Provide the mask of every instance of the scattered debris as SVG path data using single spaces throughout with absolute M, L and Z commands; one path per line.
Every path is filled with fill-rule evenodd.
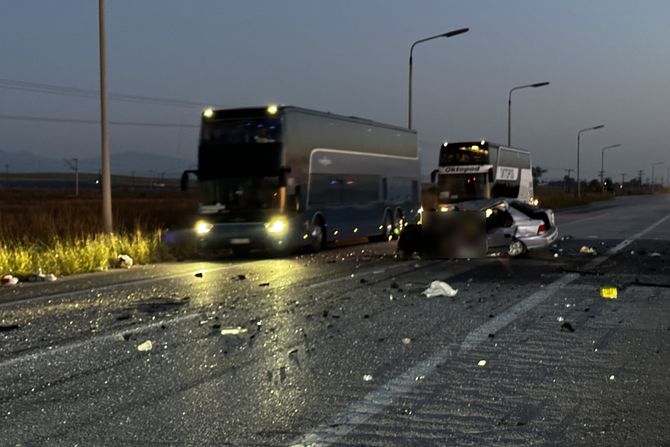
M 137 350 L 141 352 L 147 352 L 152 350 L 153 346 L 152 342 L 149 340 L 146 341 L 138 345 L 137 346 Z
M 242 280 L 246 280 L 246 276 L 243 274 L 238 274 L 236 278 L 241 281 Z
M 648 255 L 651 257 L 659 257 L 662 255 L 658 252 L 653 252 Z
M 630 253 L 630 255 L 635 255 L 636 252 L 633 250 L 631 250 Z
M 571 240 L 573 237 L 570 235 L 565 235 L 560 238 L 560 241 L 564 241 Z
M 117 266 L 120 268 L 131 268 L 133 265 L 133 260 L 130 256 L 125 254 L 122 254 L 118 256 L 117 261 Z
M 457 289 L 453 289 L 450 285 L 445 282 L 441 281 L 433 281 L 427 289 L 422 292 L 426 297 L 432 297 L 443 296 L 452 297 L 456 295 L 458 291 Z
M 618 295 L 618 291 L 616 287 L 605 287 L 601 288 L 600 293 L 601 297 L 607 299 L 617 299 Z
M 367 283 L 367 280 L 365 278 L 361 278 L 359 281 L 360 285 L 361 284 Z
M 5 275 L 0 279 L 0 283 L 3 285 L 15 285 L 19 282 L 18 278 L 11 275 Z
M 610 382 L 611 381 L 615 380 L 615 376 L 614 375 L 610 375 L 609 378 Z
M 373 376 L 370 374 L 367 374 L 363 375 L 363 381 L 368 382 L 369 382 L 373 380 Z
M 391 288 L 394 289 L 399 289 L 400 287 L 397 282 L 392 282 L 390 285 Z
M 574 327 L 569 323 L 570 322 L 564 321 L 561 326 L 561 329 L 562 331 L 575 332 L 575 331 Z
M 560 255 L 558 253 L 554 253 L 554 258 L 558 258 Z
M 564 321 L 564 317 L 561 316 L 560 315 L 557 319 L 558 322 L 562 322 Z
M 203 278 L 203 273 L 201 272 L 199 272 L 194 275 L 194 276 L 198 278 Z
M 237 335 L 245 333 L 248 331 L 246 328 L 243 328 L 238 326 L 238 327 L 223 328 L 220 332 L 221 335 Z
M 268 282 L 264 282 L 266 283 L 261 283 L 260 282 L 259 287 L 269 287 L 270 283 Z
M 46 275 L 45 274 L 44 279 L 45 281 L 52 282 L 57 280 L 57 277 L 52 273 L 50 273 Z
M 0 325 L 0 332 L 8 332 L 14 330 L 19 329 L 19 325 L 15 324 L 12 324 L 8 325 Z
M 391 293 L 389 296 L 389 300 L 392 301 L 394 300 L 394 297 Z
M 482 367 L 486 366 L 487 362 L 486 360 L 481 360 L 478 362 L 478 366 L 481 367 Z
M 403 338 L 401 339 L 403 340 L 401 340 L 404 345 L 408 345 L 411 344 L 412 340 L 411 338 L 407 337 Z
M 495 336 L 495 334 L 493 333 L 489 333 L 488 336 L 488 338 L 494 338 Z
M 579 251 L 580 254 L 584 254 L 597 255 L 597 251 L 592 247 L 584 246 L 582 246 Z

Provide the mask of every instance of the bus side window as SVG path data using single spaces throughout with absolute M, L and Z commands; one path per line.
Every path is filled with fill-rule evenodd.
M 386 177 L 382 178 L 382 198 L 384 201 L 388 200 L 388 182 Z

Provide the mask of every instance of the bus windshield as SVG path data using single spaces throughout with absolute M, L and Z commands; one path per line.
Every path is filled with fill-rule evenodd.
M 231 145 L 280 143 L 280 122 L 279 118 L 258 117 L 253 118 L 218 120 L 212 120 L 204 121 L 202 125 L 201 136 L 201 144 L 210 145 Z
M 279 182 L 278 177 L 227 177 L 202 180 L 200 184 L 202 205 L 219 205 L 227 209 L 236 210 L 254 210 L 279 208 Z
M 475 143 L 456 143 L 441 147 L 440 151 L 439 162 L 439 166 L 470 165 L 481 165 L 489 163 L 489 152 L 488 147 Z
M 438 176 L 439 199 L 440 203 L 453 203 L 474 200 L 486 199 L 490 198 L 490 194 L 487 173 L 478 173 L 476 174 L 443 174 Z

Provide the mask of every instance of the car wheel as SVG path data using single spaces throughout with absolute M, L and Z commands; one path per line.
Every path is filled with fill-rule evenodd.
M 511 257 L 517 257 L 521 256 L 526 253 L 527 250 L 523 242 L 517 239 L 513 239 L 510 243 L 508 247 L 507 254 Z

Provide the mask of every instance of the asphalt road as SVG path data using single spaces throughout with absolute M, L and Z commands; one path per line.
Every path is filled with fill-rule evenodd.
M 357 245 L 283 259 L 252 259 L 176 263 L 66 278 L 54 282 L 0 288 L 0 445 L 156 446 L 300 446 L 589 445 L 670 445 L 670 196 L 639 196 L 557 212 L 558 229 L 565 238 L 556 248 L 521 259 L 491 258 L 476 260 L 401 260 L 394 257 L 394 243 Z M 455 297 L 427 298 L 420 293 L 434 280 L 446 281 L 459 291 Z M 607 301 L 598 295 L 602 286 L 618 286 L 618 299 Z M 596 248 L 598 255 L 578 254 L 582 244 Z

